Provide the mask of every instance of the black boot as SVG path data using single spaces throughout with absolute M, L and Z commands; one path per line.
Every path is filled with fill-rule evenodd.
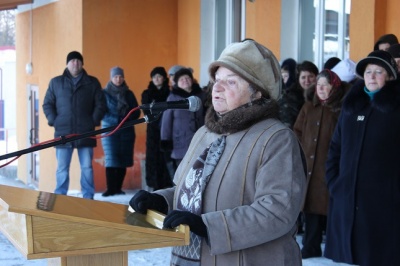
M 103 197 L 106 197 L 115 195 L 115 168 L 111 167 L 106 167 L 106 178 L 107 190 L 103 193 L 102 194 Z
M 117 169 L 116 171 L 117 173 L 115 177 L 115 194 L 118 195 L 124 195 L 125 193 L 122 189 L 124 178 L 126 174 L 126 168 L 115 168 Z

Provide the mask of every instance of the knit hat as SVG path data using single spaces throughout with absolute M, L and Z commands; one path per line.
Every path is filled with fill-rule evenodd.
M 222 52 L 219 59 L 210 64 L 209 69 L 209 73 L 211 80 L 215 80 L 215 74 L 218 68 L 222 66 L 227 68 L 234 72 L 256 87 L 265 96 L 270 97 L 273 99 L 280 99 L 282 87 L 281 80 L 282 80 L 280 66 L 278 61 L 271 51 L 267 48 L 253 40 L 248 39 L 241 42 L 233 43 L 226 47 Z
M 341 80 L 346 82 L 350 82 L 355 79 L 356 75 L 355 74 L 355 69 L 356 65 L 355 62 L 347 58 L 341 61 L 332 68 L 332 71 L 336 73 L 340 78 Z
M 175 75 L 176 72 L 185 67 L 181 66 L 182 65 L 175 65 L 173 66 L 169 69 L 168 74 L 171 76 Z
M 363 78 L 364 73 L 365 69 L 368 64 L 373 64 L 378 65 L 382 67 L 387 71 L 389 76 L 394 77 L 396 80 L 397 76 L 397 66 L 395 61 L 393 57 L 388 52 L 381 50 L 371 52 L 366 58 L 360 60 L 356 66 L 356 73 L 359 77 Z
M 387 34 L 382 36 L 381 36 L 375 44 L 374 47 L 374 51 L 379 50 L 379 44 L 385 43 L 389 43 L 390 45 L 390 46 L 394 44 L 398 44 L 399 43 L 397 38 L 396 35 L 392 34 Z
M 151 78 L 157 74 L 158 74 L 164 77 L 165 78 L 167 78 L 167 74 L 165 68 L 160 66 L 159 66 L 157 67 L 156 67 L 151 71 L 150 76 Z
M 400 58 L 400 44 L 394 44 L 390 46 L 388 52 L 395 58 Z
M 81 55 L 82 54 L 76 51 L 73 51 L 71 52 L 67 55 L 66 62 L 67 65 L 69 61 L 73 59 L 77 59 L 81 61 L 83 65 L 84 60 L 83 62 L 83 56 Z
M 180 70 L 175 73 L 174 78 L 174 82 L 177 83 L 178 83 L 179 78 L 184 75 L 188 75 L 193 81 L 193 75 L 191 69 L 187 68 L 181 68 Z
M 117 66 L 112 68 L 111 67 L 110 74 L 110 75 L 111 80 L 114 76 L 119 75 L 123 77 L 124 77 L 124 70 L 121 68 Z

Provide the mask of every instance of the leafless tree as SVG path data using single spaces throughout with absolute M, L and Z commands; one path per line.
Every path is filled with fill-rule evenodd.
M 13 10 L 7 10 L 3 11 L 0 11 L 0 46 L 15 46 L 15 11 Z

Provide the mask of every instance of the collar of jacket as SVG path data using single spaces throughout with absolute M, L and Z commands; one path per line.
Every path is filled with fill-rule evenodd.
M 221 116 L 217 114 L 212 106 L 208 108 L 207 113 L 205 119 L 205 124 L 208 129 L 212 132 L 219 134 L 230 134 L 238 132 L 246 129 L 250 127 L 258 122 L 269 118 L 273 118 L 278 119 L 279 111 L 279 107 L 276 101 L 269 99 L 262 98 L 241 106 Z
M 63 76 L 64 76 L 72 80 L 72 76 L 69 71 L 68 68 L 65 68 L 64 73 L 63 71 Z M 82 77 L 83 79 L 86 75 L 87 77 L 87 71 L 86 73 L 85 69 L 82 69 Z
M 343 104 L 343 111 L 348 114 L 357 112 L 361 110 L 370 103 L 372 108 L 384 113 L 388 113 L 393 111 L 400 106 L 400 79 L 387 81 L 385 86 L 380 89 L 375 95 L 372 101 L 371 101 L 369 96 L 364 92 L 365 83 L 364 80 L 360 80 L 355 83 L 345 98 Z

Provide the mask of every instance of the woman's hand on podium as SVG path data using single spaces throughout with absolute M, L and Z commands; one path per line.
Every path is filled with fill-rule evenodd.
M 201 216 L 194 214 L 190 212 L 186 211 L 172 210 L 167 216 L 164 220 L 164 222 L 163 226 L 166 228 L 173 228 L 178 226 L 182 224 L 188 225 L 191 231 L 198 236 L 206 238 L 208 236 L 207 233 L 207 228 L 201 217 Z
M 163 196 L 153 193 L 148 192 L 144 190 L 140 190 L 133 196 L 129 203 L 130 206 L 137 212 L 144 214 L 146 214 L 148 209 L 152 209 L 160 212 L 164 214 L 167 214 L 168 210 L 168 205 L 166 201 Z

